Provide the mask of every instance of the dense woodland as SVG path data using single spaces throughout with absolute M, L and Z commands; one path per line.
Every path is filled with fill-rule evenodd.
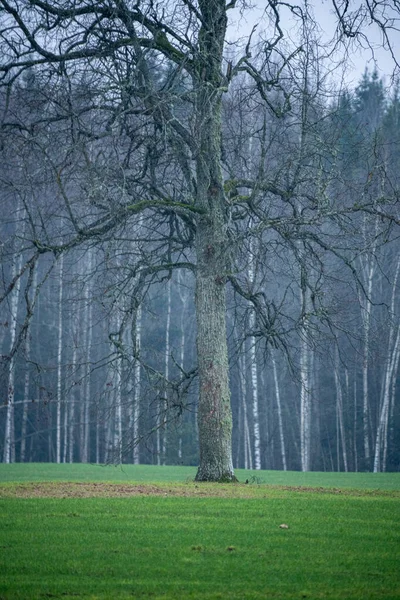
M 34 461 L 198 465 L 198 394 L 195 299 L 196 254 L 194 250 L 196 207 L 190 204 L 190 165 L 181 143 L 170 131 L 193 126 L 193 79 L 151 47 L 142 58 L 138 49 L 123 48 L 111 71 L 106 60 L 68 68 L 61 63 L 46 70 L 32 64 L 1 94 L 0 172 L 0 337 L 1 367 L 0 446 L 3 462 Z M 222 95 L 221 165 L 224 183 L 224 205 L 231 270 L 220 274 L 228 294 L 226 315 L 233 431 L 232 442 L 235 468 L 341 471 L 398 471 L 400 467 L 400 242 L 399 238 L 400 98 L 398 86 L 381 80 L 376 71 L 366 71 L 355 89 L 343 89 L 325 66 L 308 34 L 304 48 L 288 61 L 258 64 L 258 72 L 238 71 Z M 259 72 L 269 81 L 268 94 L 257 79 Z M 146 62 L 135 70 L 130 52 L 140 55 L 135 64 Z M 239 59 L 226 58 L 227 71 Z M 205 252 L 217 252 L 210 243 Z M 152 96 L 143 91 L 151 84 Z

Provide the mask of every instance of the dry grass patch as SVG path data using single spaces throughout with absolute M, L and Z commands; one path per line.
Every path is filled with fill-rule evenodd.
M 126 498 L 138 496 L 193 497 L 238 498 L 246 499 L 275 497 L 292 493 L 329 494 L 348 496 L 383 496 L 400 497 L 400 492 L 396 491 L 370 490 L 355 490 L 334 488 L 295 486 L 229 484 L 195 483 L 173 484 L 110 483 L 100 482 L 34 482 L 30 483 L 11 483 L 0 485 L 0 498 Z

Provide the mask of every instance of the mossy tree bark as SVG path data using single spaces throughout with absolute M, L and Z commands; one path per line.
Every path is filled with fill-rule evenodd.
M 232 422 L 230 400 L 226 323 L 226 297 L 225 286 L 229 265 L 229 254 L 223 181 L 221 165 L 221 98 L 223 91 L 222 58 L 227 22 L 225 0 L 204 0 L 198 3 L 202 14 L 202 26 L 199 33 L 199 55 L 197 67 L 198 79 L 195 83 L 197 89 L 196 100 L 196 135 L 198 146 L 196 159 L 197 193 L 196 202 L 204 213 L 198 218 L 196 242 L 197 266 L 196 287 L 197 347 L 200 391 L 198 417 L 200 452 L 200 463 L 196 478 L 199 481 L 231 481 L 236 479 L 233 472 L 231 442 Z

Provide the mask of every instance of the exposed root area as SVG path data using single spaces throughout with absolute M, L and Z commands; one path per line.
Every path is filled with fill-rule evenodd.
M 36 483 L 0 484 L 0 498 L 125 498 L 142 496 L 188 497 L 210 497 L 233 498 L 267 498 L 289 492 L 299 493 L 328 494 L 348 496 L 393 496 L 400 497 L 400 492 L 375 490 L 355 490 L 334 488 L 312 487 L 300 487 L 259 485 L 255 486 L 238 483 L 221 484 L 217 483 L 202 483 L 198 482 L 182 484 L 126 484 L 95 482 L 40 482 Z

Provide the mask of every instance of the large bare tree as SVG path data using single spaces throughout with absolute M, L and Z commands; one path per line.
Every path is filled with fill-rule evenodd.
M 308 3 L 266 1 L 265 13 L 267 28 L 258 41 L 258 54 L 252 58 L 251 36 L 236 52 L 236 60 L 224 59 L 229 14 L 233 9 L 248 10 L 247 3 L 221 0 L 180 0 L 157 3 L 151 0 L 71 0 L 47 2 L 43 0 L 0 0 L 2 10 L 0 39 L 2 58 L 0 69 L 5 91 L 3 123 L 12 126 L 7 103 L 17 80 L 29 68 L 46 83 L 49 95 L 37 124 L 19 123 L 46 159 L 46 167 L 59 204 L 28 213 L 31 264 L 42 254 L 51 253 L 56 257 L 72 248 L 121 237 L 140 244 L 139 258 L 119 270 L 130 282 L 132 312 L 137 313 L 141 290 L 153 277 L 167 277 L 175 267 L 194 271 L 199 389 L 199 425 L 200 463 L 197 480 L 234 481 L 231 446 L 231 419 L 226 324 L 226 282 L 254 308 L 254 330 L 250 337 L 263 336 L 279 346 L 280 340 L 274 308 L 262 294 L 238 280 L 237 249 L 251 235 L 262 244 L 268 231 L 288 245 L 300 266 L 302 290 L 309 300 L 300 317 L 300 331 L 304 331 L 312 317 L 323 312 L 312 292 L 315 278 L 307 275 L 307 265 L 318 249 L 327 252 L 326 221 L 338 224 L 340 215 L 373 210 L 383 218 L 396 219 L 389 200 L 381 206 L 324 204 L 329 176 L 312 182 L 308 157 L 307 110 L 312 93 L 308 61 L 318 59 L 307 33 L 298 46 L 286 44 L 282 18 L 285 13 L 298 22 L 303 32 L 309 31 Z M 252 151 L 260 156 L 252 177 L 232 174 L 224 163 L 222 136 L 222 99 L 236 75 L 245 71 L 258 104 L 279 115 L 287 114 L 300 89 L 305 98 L 299 145 L 295 145 L 294 161 L 285 172 L 275 167 L 272 177 L 263 159 L 266 155 L 265 117 L 261 117 Z M 351 2 L 332 1 L 332 8 L 336 14 L 338 39 L 364 37 L 367 18 L 380 28 L 387 44 L 399 10 L 396 3 L 357 3 L 351 12 Z M 34 131 L 45 121 L 59 153 L 53 160 Z M 299 85 L 286 83 L 300 66 L 305 71 Z M 111 337 L 121 350 L 122 323 Z M 384 21 L 383 4 L 391 9 L 392 21 Z M 140 239 L 138 220 L 141 231 L 149 232 Z

